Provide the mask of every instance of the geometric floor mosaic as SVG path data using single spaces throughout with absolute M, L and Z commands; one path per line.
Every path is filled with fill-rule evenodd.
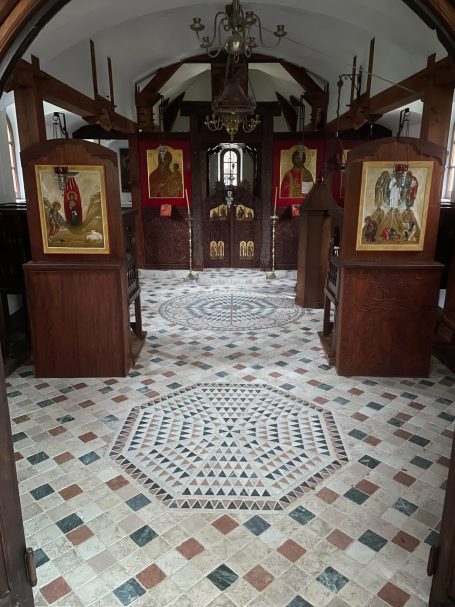
M 252 509 L 268 511 L 282 510 L 341 467 L 348 459 L 332 413 L 280 389 L 264 384 L 238 384 L 216 383 L 194 385 L 132 409 L 117 437 L 110 454 L 125 472 L 140 482 L 165 505 L 172 507 L 216 509 Z
M 180 325 L 185 325 L 197 330 L 209 330 L 245 331 L 265 329 L 288 324 L 300 318 L 305 313 L 302 308 L 294 304 L 294 298 L 289 296 L 242 292 L 229 292 L 218 291 L 207 293 L 207 292 L 175 297 L 162 304 L 159 309 L 160 315 L 167 320 Z
M 198 328 L 165 320 L 158 308 L 178 296 L 186 302 L 218 292 L 278 296 L 294 301 L 296 273 L 279 271 L 277 280 L 267 280 L 260 270 L 209 269 L 199 273 L 197 281 L 184 280 L 188 271 L 141 271 L 142 316 L 147 338 L 137 361 L 126 377 L 86 378 L 35 378 L 32 365 L 20 366 L 6 381 L 26 542 L 35 551 L 38 585 L 33 589 L 36 607 L 428 607 L 431 579 L 426 573 L 430 548 L 438 543 L 451 449 L 455 430 L 455 375 L 433 357 L 430 377 L 418 378 L 339 377 L 325 358 L 318 336 L 323 320 L 322 310 L 310 310 L 290 323 L 256 331 Z M 155 496 L 134 474 L 118 465 L 110 454 L 122 428 L 127 431 L 127 442 L 139 428 L 127 430 L 123 422 L 134 410 L 148 428 L 153 439 L 161 456 L 176 435 L 186 441 L 191 454 L 190 437 L 201 437 L 201 429 L 188 427 L 189 418 L 157 413 L 174 407 L 168 398 L 179 398 L 198 420 L 206 415 L 196 413 L 204 401 L 212 409 L 219 405 L 210 388 L 219 383 L 239 387 L 236 396 L 222 402 L 238 404 L 246 386 L 265 388 L 267 406 L 247 431 L 245 420 L 216 411 L 214 448 L 223 465 L 194 480 L 182 477 L 196 494 L 184 497 L 188 500 L 226 500 L 226 509 L 168 507 L 162 499 L 167 493 L 180 500 L 178 491 L 170 484 L 181 474 L 164 461 L 163 473 L 154 472 L 163 484 L 165 465 L 168 477 L 162 494 Z M 245 445 L 238 436 L 253 437 L 251 451 L 262 463 L 251 458 L 250 479 L 257 487 L 280 482 L 269 498 L 257 497 L 257 502 L 274 502 L 295 489 L 300 481 L 291 479 L 293 457 L 300 457 L 299 432 L 307 449 L 310 415 L 332 412 L 350 460 L 281 511 L 228 506 L 235 496 L 210 496 L 210 482 L 224 481 L 241 494 L 240 502 L 251 503 L 248 482 L 231 457 L 238 457 Z M 329 426 L 322 424 L 325 439 L 336 452 Z M 163 436 L 153 435 L 152 410 Z M 277 431 L 287 459 L 274 446 Z M 307 412 L 298 423 L 289 422 L 297 411 Z M 189 385 L 193 391 L 207 385 L 207 393 L 184 391 Z M 282 466 L 273 481 L 266 475 Z M 249 394 L 244 411 L 255 399 Z M 222 468 L 229 469 L 229 478 L 222 476 Z M 132 458 L 133 451 L 116 454 Z M 266 480 L 254 479 L 259 470 Z M 271 413 L 274 404 L 284 411 Z M 205 462 L 216 467 L 217 458 Z

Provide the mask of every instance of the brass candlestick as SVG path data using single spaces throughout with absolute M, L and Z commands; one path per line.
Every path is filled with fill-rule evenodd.
M 275 273 L 275 242 L 276 226 L 276 222 L 278 219 L 278 217 L 275 210 L 273 215 L 270 218 L 272 222 L 272 269 L 271 273 L 266 276 L 267 279 L 272 280 L 277 278 L 277 277 Z
M 196 276 L 193 274 L 192 269 L 192 216 L 191 214 L 187 190 L 185 188 L 185 192 L 187 207 L 187 219 L 188 223 L 189 243 L 189 273 L 185 280 L 190 280 L 188 281 L 196 280 Z

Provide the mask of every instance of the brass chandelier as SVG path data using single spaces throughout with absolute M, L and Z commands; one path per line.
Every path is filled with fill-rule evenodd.
M 258 116 L 254 114 L 256 107 L 256 103 L 254 98 L 245 95 L 238 78 L 227 78 L 222 93 L 213 100 L 212 107 L 213 113 L 211 117 L 207 116 L 204 124 L 212 131 L 218 131 L 224 128 L 229 135 L 232 142 L 240 127 L 247 133 L 251 132 L 260 124 L 260 120 Z
M 205 49 L 210 58 L 216 58 L 223 49 L 237 61 L 240 55 L 245 55 L 248 59 L 257 45 L 256 39 L 253 33 L 255 28 L 257 28 L 260 43 L 265 48 L 272 49 L 277 47 L 281 41 L 287 34 L 283 25 L 277 25 L 273 35 L 278 39 L 274 45 L 268 47 L 263 40 L 263 27 L 259 16 L 254 11 L 245 11 L 241 8 L 239 0 L 233 0 L 231 5 L 226 6 L 226 11 L 220 11 L 215 15 L 213 27 L 213 37 L 199 35 L 206 28 L 200 17 L 194 17 L 190 27 L 197 35 L 201 48 Z M 223 32 L 230 34 L 223 42 Z

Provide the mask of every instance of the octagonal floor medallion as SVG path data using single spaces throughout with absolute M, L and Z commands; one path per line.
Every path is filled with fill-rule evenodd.
M 199 292 L 195 294 L 186 294 L 171 299 L 161 305 L 159 311 L 161 316 L 172 322 L 199 330 L 233 330 L 237 331 L 265 329 L 288 324 L 300 318 L 304 312 L 302 308 L 294 304 L 294 298 L 284 295 L 250 293 L 246 291 L 230 292 L 215 291 L 213 292 Z
M 265 384 L 236 384 L 216 383 L 194 385 L 132 409 L 117 436 L 110 454 L 119 465 L 167 506 L 184 508 L 281 510 L 338 469 L 348 459 L 332 413 L 282 390 Z

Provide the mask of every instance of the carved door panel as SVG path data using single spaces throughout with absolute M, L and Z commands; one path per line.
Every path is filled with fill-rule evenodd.
M 205 225 L 206 227 L 204 237 L 204 253 L 205 265 L 208 267 L 231 267 L 231 213 L 226 204 L 221 204 L 208 208 L 209 217 Z
M 232 263 L 232 267 L 238 267 L 251 268 L 258 267 L 259 261 L 260 238 L 259 236 L 260 222 L 253 208 L 240 203 L 233 209 L 231 222 L 232 228 L 232 235 L 231 239 L 232 247 L 231 257 Z
M 431 549 L 428 567 L 429 575 L 433 574 L 433 579 L 430 600 L 430 607 L 455 607 L 455 441 L 454 441 L 447 485 L 440 535 L 439 546 Z
M 33 607 L 34 603 L 31 586 L 27 578 L 26 563 L 25 557 L 26 553 L 25 544 L 13 451 L 9 413 L 6 395 L 2 360 L 0 356 L 0 443 L 2 447 L 0 455 L 0 607 Z M 35 576 L 31 563 L 34 557 L 28 558 L 29 568 L 32 568 L 31 575 Z

